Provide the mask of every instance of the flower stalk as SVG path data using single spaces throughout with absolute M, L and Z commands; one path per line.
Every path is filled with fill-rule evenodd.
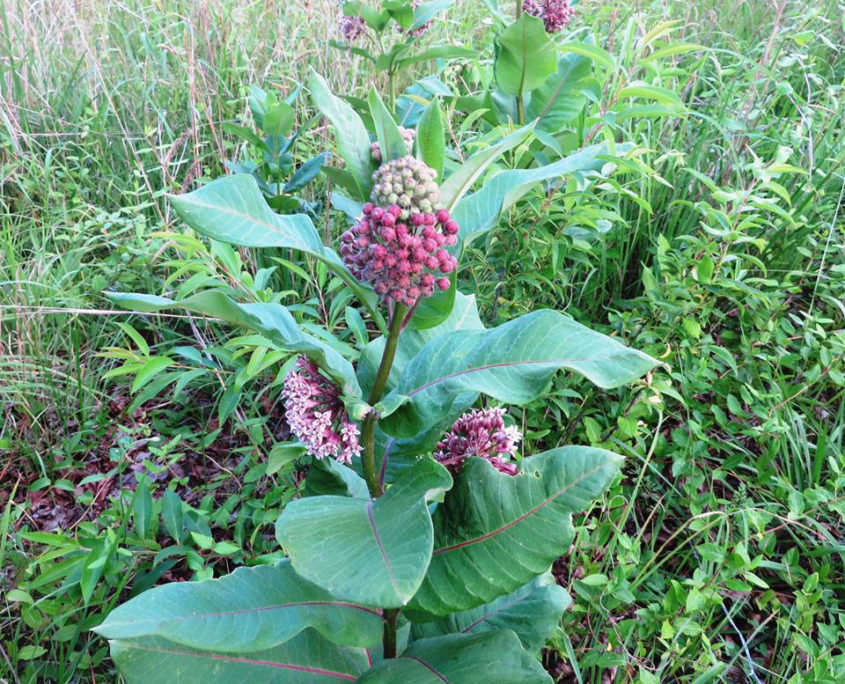
M 378 403 L 382 398 L 393 363 L 406 309 L 405 305 L 397 303 L 394 309 L 381 361 L 368 400 L 371 407 Z M 364 475 L 371 497 L 376 498 L 383 494 L 384 490 L 379 478 L 375 462 L 375 429 L 379 418 L 375 410 L 371 409 L 363 421 L 361 430 L 362 460 L 362 467 Z

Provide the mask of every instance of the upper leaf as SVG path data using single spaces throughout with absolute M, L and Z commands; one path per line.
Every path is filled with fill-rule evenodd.
M 382 158 L 382 164 L 408 155 L 407 145 L 396 123 L 375 88 L 371 88 L 368 95 L 368 104 L 381 150 Z
M 241 568 L 223 578 L 198 582 L 173 583 L 150 589 L 116 608 L 95 631 L 109 639 L 132 639 L 155 636 L 186 646 L 203 650 L 224 650 L 231 653 L 265 650 L 287 641 L 310 626 L 337 644 L 364 647 L 376 645 L 381 637 L 382 619 L 377 610 L 336 599 L 323 589 L 298 576 L 285 560 L 278 565 Z
M 325 249 L 310 218 L 303 214 L 280 215 L 273 212 L 268 206 L 254 178 L 250 175 L 240 174 L 219 178 L 189 193 L 170 197 L 170 203 L 185 222 L 197 231 L 214 239 L 231 244 L 250 247 L 285 247 L 305 252 L 323 258 Z
M 517 97 L 542 85 L 555 70 L 557 62 L 555 45 L 548 37 L 542 20 L 524 13 L 500 35 L 497 41 L 499 48 L 495 64 L 495 73 L 498 84 L 506 94 Z
M 229 244 L 248 247 L 277 247 L 293 249 L 315 256 L 329 266 L 366 305 L 382 329 L 385 325 L 378 309 L 375 293 L 352 276 L 338 255 L 331 249 L 324 246 L 310 218 L 303 214 L 278 215 L 270 209 L 254 178 L 249 175 L 240 174 L 220 178 L 190 193 L 170 197 L 170 201 L 182 219 L 191 227 L 204 235 Z
M 555 134 L 572 121 L 581 110 L 587 98 L 580 92 L 579 81 L 592 73 L 592 61 L 583 55 L 567 54 L 558 59 L 557 70 L 539 87 L 532 92 L 530 101 L 526 109 L 526 115 L 529 120 L 536 119 L 538 128 Z
M 545 574 L 511 593 L 483 606 L 470 610 L 452 614 L 436 621 L 412 625 L 412 636 L 417 639 L 455 633 L 479 633 L 502 629 L 510 629 L 516 633 L 525 649 L 531 652 L 538 652 L 547 642 L 549 637 L 559 624 L 563 612 L 572 603 L 569 594 L 560 586 L 556 584 L 551 574 Z
M 326 80 L 312 70 L 309 80 L 309 86 L 312 98 L 321 112 L 330 122 L 335 131 L 336 143 L 338 152 L 351 172 L 358 191 L 357 199 L 365 202 L 368 198 L 373 184 L 372 177 L 375 167 L 370 150 L 370 139 L 366 127 L 360 117 L 350 105 L 333 94 Z
M 456 405 L 463 405 L 481 393 L 507 403 L 525 403 L 539 397 L 550 378 L 561 368 L 574 369 L 602 388 L 614 388 L 631 382 L 656 366 L 658 362 L 642 352 L 628 348 L 617 340 L 591 330 L 560 313 L 548 310 L 540 310 L 520 317 L 494 329 L 475 331 L 457 331 L 445 334 L 427 343 L 404 369 L 395 388 L 382 403 L 392 406 L 400 405 L 395 394 L 407 398 L 397 411 L 383 420 L 380 427 L 396 437 L 411 437 L 453 413 Z
M 585 148 L 551 164 L 536 168 L 507 170 L 494 176 L 484 184 L 482 189 L 462 199 L 455 208 L 453 216 L 460 226 L 459 240 L 461 245 L 466 244 L 494 227 L 498 221 L 501 213 L 511 206 L 538 183 L 585 171 L 599 171 L 606 162 L 602 157 L 610 152 L 605 142 Z M 627 143 L 622 143 L 615 146 L 615 153 L 622 154 L 633 146 Z
M 485 459 L 470 458 L 457 479 L 455 487 L 437 508 L 433 517 L 435 529 L 435 548 L 425 580 L 405 612 L 412 621 L 420 622 L 484 604 L 515 590 L 549 568 L 552 562 L 567 550 L 574 534 L 571 522 L 571 513 L 583 510 L 607 487 L 618 470 L 622 458 L 611 452 L 591 447 L 567 446 L 523 459 L 515 477 L 500 473 Z
M 458 684 L 551 684 L 552 680 L 537 660 L 523 649 L 517 636 L 508 629 L 477 634 L 457 634 L 420 640 L 412 643 L 399 658 L 382 661 L 360 678 L 359 684 Z
M 451 478 L 444 468 L 429 458 L 420 461 L 381 497 L 375 501 L 339 496 L 320 496 L 301 499 L 289 503 L 276 524 L 276 535 L 299 574 L 325 588 L 338 598 L 388 608 L 402 607 L 418 589 L 431 557 L 433 534 L 427 500 L 452 486 Z
M 244 653 L 232 653 L 219 649 L 204 651 L 191 648 L 156 637 L 111 641 L 112 658 L 129 684 L 208 684 L 212 682 L 260 682 L 268 684 L 328 684 L 332 682 L 356 681 L 359 675 L 367 669 L 370 661 L 366 650 L 339 646 L 327 641 L 311 630 L 306 630 L 284 644 L 268 649 Z
M 329 374 L 341 387 L 347 398 L 360 398 L 362 394 L 352 364 L 328 344 L 302 331 L 288 310 L 280 304 L 262 303 L 239 304 L 220 291 L 205 291 L 182 300 L 175 301 L 168 298 L 151 295 L 119 293 L 106 293 L 109 298 L 122 306 L 146 312 L 153 312 L 175 308 L 179 308 L 222 319 L 230 323 L 258 331 L 281 349 L 304 354 Z

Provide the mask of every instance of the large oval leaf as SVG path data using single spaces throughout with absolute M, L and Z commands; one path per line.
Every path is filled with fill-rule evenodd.
M 150 589 L 116 608 L 95 631 L 107 638 L 124 640 L 155 636 L 164 638 L 176 644 L 207 651 L 224 650 L 230 654 L 269 649 L 287 641 L 310 626 L 335 643 L 351 646 L 367 647 L 379 644 L 382 628 L 380 611 L 361 605 L 337 600 L 325 590 L 298 576 L 286 560 L 278 565 L 241 568 L 223 578 L 197 582 L 173 583 Z
M 239 174 L 220 178 L 190 193 L 170 197 L 170 202 L 178 214 L 190 227 L 204 235 L 232 245 L 257 248 L 268 247 L 288 248 L 309 254 L 323 261 L 356 295 L 367 307 L 380 327 L 384 328 L 375 293 L 352 276 L 336 252 L 322 244 L 320 237 L 310 218 L 303 214 L 279 215 L 271 210 L 263 196 L 255 179 L 250 175 Z
M 369 134 L 361 118 L 348 103 L 334 95 L 325 79 L 312 70 L 309 80 L 309 87 L 313 101 L 321 112 L 330 122 L 335 132 L 337 150 L 351 172 L 351 179 L 358 191 L 357 200 L 367 201 L 373 184 L 372 175 L 376 167 L 371 155 Z
M 556 70 L 556 51 L 554 43 L 548 37 L 542 20 L 524 13 L 500 35 L 497 41 L 499 48 L 495 64 L 496 79 L 500 87 L 506 94 L 518 97 L 542 85 L 547 78 Z
M 145 312 L 154 312 L 170 309 L 179 308 L 221 319 L 233 324 L 257 331 L 281 349 L 306 355 L 322 368 L 340 385 L 348 402 L 347 406 L 355 413 L 353 404 L 361 403 L 353 401 L 363 396 L 351 363 L 329 345 L 302 331 L 288 310 L 280 304 L 262 303 L 239 304 L 219 291 L 205 291 L 182 300 L 174 300 L 160 296 L 111 292 L 105 294 L 111 300 L 123 307 Z
M 539 397 L 552 375 L 563 367 L 578 372 L 600 387 L 613 388 L 629 383 L 655 367 L 658 363 L 646 354 L 629 348 L 612 338 L 593 331 L 558 312 L 542 310 L 525 315 L 494 329 L 475 331 L 460 330 L 443 335 L 426 344 L 405 367 L 395 388 L 381 404 L 399 408 L 381 422 L 382 429 L 396 437 L 412 437 L 454 413 L 455 407 L 464 405 L 482 393 L 506 403 L 525 403 Z
M 311 630 L 307 630 L 291 640 L 271 649 L 235 654 L 220 650 L 201 651 L 155 637 L 132 640 L 118 640 L 110 642 L 112 658 L 128 684 L 208 684 L 214 682 L 261 682 L 265 684 L 331 684 L 335 682 L 355 682 L 371 663 L 365 650 L 338 646 L 327 641 Z
M 436 621 L 412 625 L 413 639 L 429 638 L 449 634 L 466 634 L 487 632 L 502 629 L 510 629 L 516 633 L 525 649 L 531 652 L 537 652 L 546 644 L 553 631 L 558 627 L 563 612 L 572 603 L 569 594 L 560 586 L 556 584 L 553 577 L 548 572 L 513 592 L 490 603 L 471 610 L 454 613 Z
M 589 76 L 592 72 L 592 61 L 585 56 L 574 54 L 565 54 L 558 59 L 557 70 L 538 88 L 532 92 L 526 113 L 529 120 L 536 120 L 538 128 L 554 134 L 558 133 L 578 115 L 587 99 L 580 91 L 579 81 Z
M 462 684 L 551 684 L 552 680 L 537 660 L 523 649 L 517 636 L 508 629 L 478 634 L 456 634 L 417 641 L 412 643 L 399 658 L 380 662 L 359 680 L 360 684 Z
M 323 587 L 338 598 L 386 608 L 394 608 L 404 606 L 419 587 L 431 557 L 433 534 L 427 500 L 452 486 L 451 478 L 444 468 L 429 458 L 420 461 L 381 497 L 374 501 L 341 496 L 319 496 L 300 499 L 288 504 L 276 525 L 276 536 L 291 559 L 294 569 L 304 577 Z
M 406 611 L 412 621 L 419 622 L 482 605 L 513 591 L 549 569 L 551 563 L 568 549 L 573 537 L 571 513 L 583 510 L 605 490 L 618 470 L 622 457 L 608 451 L 591 447 L 567 446 L 530 457 L 521 462 L 516 476 L 501 474 L 488 461 L 478 458 L 469 459 L 452 490 L 434 513 L 435 547 L 425 580 Z

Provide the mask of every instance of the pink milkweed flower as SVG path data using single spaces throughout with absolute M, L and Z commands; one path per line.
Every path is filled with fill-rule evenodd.
M 369 203 L 363 206 L 363 215 L 359 222 L 341 236 L 341 255 L 346 266 L 357 279 L 370 283 L 384 301 L 391 300 L 412 308 L 421 298 L 431 296 L 436 286 L 442 290 L 450 288 L 450 280 L 444 276 L 457 269 L 457 259 L 441 246 L 457 244 L 458 225 L 446 210 L 439 210 L 437 214 L 412 212 L 403 220 L 403 210 L 397 204 L 384 208 Z
M 299 357 L 296 368 L 292 369 L 285 378 L 282 391 L 286 406 L 286 419 L 293 433 L 305 445 L 307 453 L 319 459 L 333 457 L 342 463 L 350 463 L 353 456 L 360 456 L 359 433 L 358 426 L 350 421 L 342 401 L 340 390 L 334 383 L 322 374 L 314 363 L 305 357 Z
M 472 456 L 476 456 L 486 459 L 498 470 L 509 475 L 516 475 L 516 464 L 510 460 L 515 454 L 517 446 L 523 436 L 515 426 L 505 426 L 503 418 L 505 412 L 499 407 L 468 412 L 459 417 L 450 429 L 437 444 L 434 458 L 455 474 L 459 473 L 466 459 Z
M 571 6 L 569 0 L 524 0 L 523 9 L 525 13 L 542 19 L 547 33 L 557 33 L 567 26 L 575 12 Z

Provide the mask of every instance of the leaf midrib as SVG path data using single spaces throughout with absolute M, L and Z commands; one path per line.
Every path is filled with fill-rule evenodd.
M 144 646 L 134 642 L 126 641 L 126 645 L 131 648 L 157 653 L 205 658 L 230 663 L 235 663 L 295 671 L 331 677 L 355 682 L 358 678 L 356 675 L 320 668 L 276 662 L 259 659 L 242 657 L 210 652 L 199 652 Z
M 459 543 L 433 550 L 432 556 L 440 555 L 485 541 L 513 527 L 554 501 L 577 485 L 594 475 L 606 467 L 606 464 L 599 464 L 599 465 L 583 474 L 570 483 L 568 483 L 560 490 L 515 519 L 489 532 L 474 538 L 465 540 Z M 526 476 L 524 472 L 517 476 Z

